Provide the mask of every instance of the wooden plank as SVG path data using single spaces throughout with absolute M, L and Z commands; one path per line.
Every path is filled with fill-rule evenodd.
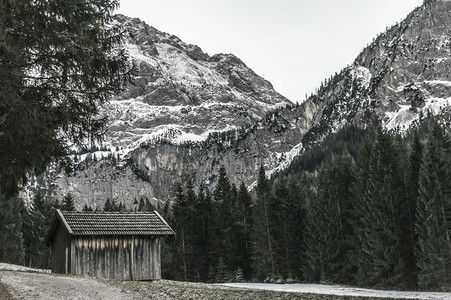
M 109 241 L 107 237 L 106 237 L 102 240 L 104 240 L 105 258 L 105 277 L 108 277 L 110 273 L 110 263 L 111 265 L 110 256 L 110 248 Z
M 133 281 L 135 280 L 134 271 L 134 238 L 133 235 L 130 239 L 130 280 Z
M 117 279 L 124 279 L 124 269 L 126 265 L 125 264 L 123 259 L 124 251 L 123 242 L 123 238 L 118 238 L 118 259 L 117 257 L 118 264 L 118 268 L 116 273 L 117 275 Z
M 93 266 L 94 272 L 93 272 L 95 277 L 102 277 L 101 274 L 100 266 L 98 257 L 99 249 L 99 238 L 97 237 L 93 237 L 93 247 L 92 251 L 93 261 Z
M 101 275 L 99 276 L 103 277 L 107 277 L 106 268 L 106 263 L 107 265 L 106 258 L 106 252 L 105 241 L 103 237 L 100 237 L 99 240 L 99 268 Z
M 155 257 L 154 259 L 155 263 L 155 275 L 153 279 L 161 279 L 161 243 L 160 238 L 155 238 L 155 251 L 154 249 Z
M 75 274 L 75 241 L 74 239 L 70 239 L 70 254 L 71 252 L 70 259 L 70 274 Z
M 67 244 L 65 247 L 65 254 L 64 256 L 65 260 L 64 258 L 65 263 L 64 270 L 64 274 L 68 274 L 68 251 L 69 253 L 68 249 L 69 251 Z

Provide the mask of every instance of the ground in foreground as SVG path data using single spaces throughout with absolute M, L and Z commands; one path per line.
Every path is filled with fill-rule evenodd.
M 364 294 L 357 293 L 345 295 L 341 294 L 332 294 L 326 295 L 313 293 L 325 293 L 321 289 L 315 288 L 309 291 L 288 289 L 282 285 L 275 286 L 283 290 L 276 291 L 272 290 L 258 290 L 258 288 L 274 288 L 269 285 L 265 286 L 254 286 L 250 284 L 246 284 L 236 287 L 220 285 L 162 280 L 151 282 L 136 282 L 86 277 L 56 275 L 40 270 L 33 270 L 17 266 L 0 263 L 0 299 L 5 300 L 28 299 L 38 300 L 69 299 L 77 300 L 92 299 L 122 300 L 133 299 L 164 299 L 168 300 L 189 299 L 245 299 L 281 299 L 298 299 L 319 300 L 366 299 L 370 300 L 395 298 L 402 299 L 451 299 L 451 293 L 417 293 L 416 297 L 412 297 L 407 294 L 400 293 L 395 297 L 381 293 L 374 297 L 368 297 Z M 335 286 L 321 286 L 330 292 L 337 288 L 342 289 L 346 288 Z M 352 291 L 359 289 L 347 288 Z

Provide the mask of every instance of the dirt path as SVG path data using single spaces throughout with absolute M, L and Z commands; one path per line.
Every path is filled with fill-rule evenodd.
M 347 287 L 326 285 L 304 284 L 278 284 L 234 283 L 224 285 L 160 280 L 152 282 L 126 281 L 50 274 L 48 270 L 32 269 L 20 266 L 0 263 L 0 300 L 83 300 L 133 300 L 138 299 L 161 300 L 209 300 L 213 299 L 234 300 L 252 300 L 256 299 L 265 300 L 290 300 L 295 299 L 324 300 L 349 299 L 350 296 L 369 300 L 390 299 L 396 298 L 401 299 L 451 299 L 451 293 L 400 292 L 394 291 L 380 291 Z
M 77 277 L 69 277 L 46 274 L 32 273 L 12 271 L 0 271 L 0 299 L 15 299 L 20 300 L 24 299 L 45 300 L 59 300 L 63 299 L 78 300 L 95 299 L 121 300 L 136 299 L 132 292 L 128 291 L 90 279 L 86 279 Z

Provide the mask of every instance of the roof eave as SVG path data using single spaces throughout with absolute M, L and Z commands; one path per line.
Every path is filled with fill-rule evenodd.
M 154 211 L 154 212 L 158 217 L 172 232 L 172 234 L 166 236 L 174 235 L 176 234 L 175 232 L 162 216 L 155 210 Z
M 53 236 L 55 232 L 58 222 L 59 221 L 63 224 L 66 230 L 69 234 L 69 235 L 73 235 L 73 232 L 63 215 L 60 209 L 56 209 L 49 231 L 46 238 L 45 243 L 48 247 L 53 240 Z

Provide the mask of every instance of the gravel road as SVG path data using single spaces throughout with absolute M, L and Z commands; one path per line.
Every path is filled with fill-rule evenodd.
M 326 300 L 347 299 L 351 297 L 364 298 L 369 300 L 390 299 L 434 299 L 438 300 L 451 299 L 451 293 L 402 292 L 396 291 L 380 291 L 347 287 L 327 285 L 297 284 L 263 284 L 249 283 L 211 284 L 160 280 L 152 282 L 144 281 L 124 281 L 109 279 L 100 279 L 76 276 L 50 274 L 48 270 L 31 269 L 21 266 L 0 263 L 0 300 L 60 300 L 64 299 L 75 300 L 127 300 L 131 299 L 168 300 L 209 300 L 213 299 L 234 300 L 252 300 L 256 299 L 265 300 L 286 300 L 291 299 Z
M 116 287 L 90 279 L 75 277 L 69 277 L 38 273 L 32 273 L 12 271 L 0 271 L 0 299 L 8 299 L 20 300 L 24 299 L 45 300 L 59 300 L 64 299 L 77 300 L 96 299 L 101 300 L 105 299 L 112 300 L 118 300 L 139 299 L 133 296 L 131 291 L 122 290 Z

